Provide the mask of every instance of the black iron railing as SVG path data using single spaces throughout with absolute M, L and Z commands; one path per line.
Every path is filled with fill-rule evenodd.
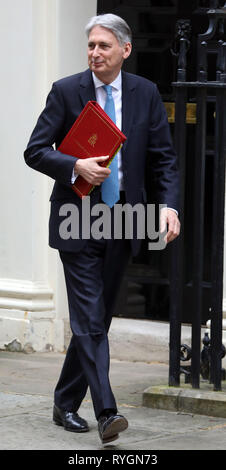
M 197 44 L 197 81 L 193 82 L 186 81 L 186 59 L 188 40 L 184 36 L 180 40 L 180 49 L 178 62 L 177 81 L 173 83 L 175 90 L 175 146 L 179 156 L 181 179 L 181 208 L 180 212 L 181 226 L 181 236 L 172 244 L 171 255 L 170 311 L 170 345 L 169 386 L 179 386 L 181 372 L 185 372 L 188 382 L 188 376 L 193 388 L 200 388 L 200 373 L 204 371 L 201 353 L 201 325 L 204 253 L 203 254 L 204 238 L 204 204 L 205 182 L 206 139 L 207 103 L 208 92 L 215 102 L 214 160 L 213 169 L 213 188 L 212 227 L 208 227 L 212 232 L 211 267 L 211 305 L 210 310 L 211 324 L 208 356 L 202 355 L 209 358 L 209 378 L 214 386 L 214 390 L 221 390 L 222 370 L 222 358 L 224 354 L 222 347 L 222 313 L 223 279 L 224 216 L 225 190 L 226 125 L 226 39 L 225 34 L 226 12 L 226 2 L 223 8 L 217 8 L 218 1 L 211 3 L 212 9 L 208 10 L 209 22 L 209 27 L 206 33 L 198 35 Z M 188 95 L 191 90 L 196 101 L 196 128 L 194 178 L 194 201 L 193 235 L 192 272 L 192 294 L 193 304 L 191 349 L 186 356 L 191 357 L 191 364 L 190 368 L 181 367 L 180 362 L 183 357 L 184 344 L 181 347 L 181 323 L 183 304 L 183 294 L 185 282 L 184 255 L 184 207 L 186 164 L 186 106 Z M 216 41 L 217 58 L 216 65 L 216 81 L 208 81 L 208 42 Z

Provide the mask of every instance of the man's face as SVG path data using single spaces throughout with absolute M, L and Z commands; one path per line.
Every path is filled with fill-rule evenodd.
M 131 44 L 127 43 L 122 46 L 119 43 L 115 35 L 109 30 L 100 26 L 96 26 L 91 29 L 88 41 L 88 63 L 89 67 L 95 74 L 99 79 L 105 83 L 111 83 L 117 76 L 121 68 L 123 61 L 130 55 L 131 49 Z

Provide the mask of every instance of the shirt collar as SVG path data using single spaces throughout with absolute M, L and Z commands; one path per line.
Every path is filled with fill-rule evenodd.
M 114 89 L 119 90 L 121 89 L 122 80 L 121 73 L 121 69 L 118 75 L 115 80 L 111 83 L 110 84 Z M 105 85 L 102 81 L 98 79 L 94 73 L 93 71 L 92 74 L 92 75 L 95 88 L 96 89 Z

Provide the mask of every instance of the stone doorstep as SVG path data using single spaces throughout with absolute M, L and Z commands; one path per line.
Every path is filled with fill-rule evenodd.
M 119 317 L 113 317 L 112 323 L 109 333 L 109 339 L 111 355 L 111 359 L 146 362 L 159 361 L 157 362 L 168 363 L 169 359 L 169 322 L 160 322 L 149 320 L 142 320 Z M 191 326 L 187 325 L 182 325 L 181 344 L 191 345 Z M 68 320 L 64 320 L 64 338 L 65 350 L 68 346 L 71 338 L 71 330 Z M 204 332 L 209 332 L 209 328 L 206 326 L 202 328 L 201 335 L 201 340 L 204 336 Z M 226 329 L 223 332 L 223 343 L 226 347 Z M 226 357 L 223 359 L 224 367 L 226 367 Z
M 226 391 L 214 392 L 212 389 L 212 385 L 209 384 L 209 390 L 191 389 L 191 385 L 184 385 L 183 387 L 153 386 L 146 389 L 143 393 L 143 406 L 151 408 L 169 410 L 167 411 L 182 412 L 192 414 L 197 414 L 222 418 L 226 418 Z M 206 383 L 205 386 L 208 388 Z
M 148 320 L 143 320 L 119 317 L 113 317 L 112 323 L 109 333 L 109 338 L 111 353 L 111 358 L 119 360 L 125 360 L 147 362 L 156 361 L 168 363 L 169 355 L 169 322 L 160 322 Z M 191 332 L 191 326 L 182 326 L 182 343 L 190 344 Z M 71 332 L 69 322 L 68 320 L 64 320 L 65 336 L 64 335 L 65 344 L 65 348 L 68 347 L 71 337 Z M 202 333 L 202 337 L 207 329 L 205 328 Z

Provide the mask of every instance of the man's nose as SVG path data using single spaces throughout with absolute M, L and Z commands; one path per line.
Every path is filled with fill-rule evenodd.
M 97 44 L 93 50 L 93 57 L 95 57 L 99 56 L 99 48 Z

